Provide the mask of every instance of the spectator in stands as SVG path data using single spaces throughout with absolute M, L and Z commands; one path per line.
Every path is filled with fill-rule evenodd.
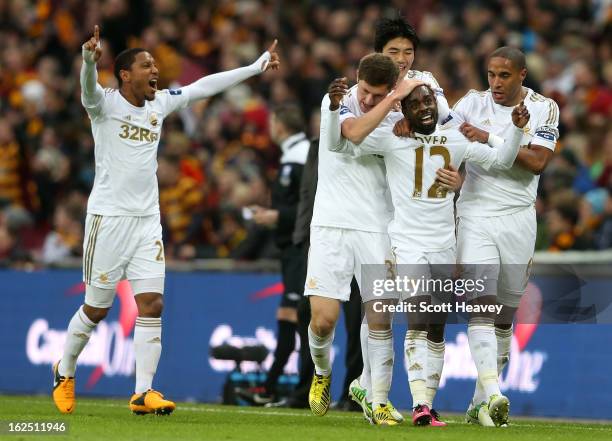
M 10 204 L 21 206 L 33 212 L 37 209 L 38 203 L 36 196 L 36 187 L 29 174 L 27 155 L 23 146 L 18 142 L 13 129 L 10 124 L 7 118 L 0 118 L 0 200 Z
M 160 203 L 160 210 L 166 238 L 166 253 L 171 256 L 175 254 L 175 249 L 190 241 L 190 233 L 193 229 L 194 220 L 199 218 L 201 212 L 204 195 L 200 184 L 193 177 L 181 174 L 181 162 L 179 156 L 169 155 L 163 155 L 158 160 L 158 175 Z
M 578 207 L 579 199 L 577 195 L 569 189 L 556 195 L 552 203 L 552 207 L 546 216 L 547 230 L 549 238 L 549 251 L 582 250 L 594 248 L 588 231 L 579 223 L 579 212 Z
M 351 8 L 349 2 L 298 2 L 276 10 L 273 2 L 209 2 L 98 0 L 79 2 L 60 0 L 52 2 L 0 2 L 0 177 L 0 198 L 25 207 L 34 217 L 39 236 L 47 233 L 55 208 L 73 188 L 89 192 L 93 174 L 93 147 L 87 118 L 80 103 L 78 76 L 81 60 L 79 45 L 95 22 L 102 22 L 104 54 L 98 66 L 100 84 L 104 87 L 116 87 L 111 68 L 114 55 L 126 47 L 140 45 L 151 50 L 166 68 L 159 87 L 188 83 L 207 73 L 226 70 L 252 58 L 266 39 L 280 37 L 287 63 L 265 81 L 264 94 L 253 91 L 247 82 L 228 93 L 167 119 L 159 152 L 180 156 L 181 174 L 190 176 L 202 185 L 206 216 L 181 258 L 230 256 L 221 244 L 224 210 L 238 211 L 245 205 L 265 205 L 268 184 L 278 162 L 278 153 L 268 137 L 268 106 L 296 99 L 308 121 L 313 121 L 310 135 L 318 133 L 317 116 L 320 100 L 330 79 L 344 75 L 354 80 L 353 66 L 369 49 L 375 21 L 381 16 L 402 13 L 414 24 L 426 47 L 414 68 L 434 72 L 451 105 L 469 89 L 482 90 L 486 82 L 478 66 L 491 47 L 516 44 L 527 54 L 530 87 L 558 101 L 561 120 L 559 150 L 573 156 L 575 163 L 561 173 L 545 173 L 541 180 L 542 192 L 538 200 L 543 217 L 552 206 L 547 199 L 566 183 L 567 171 L 575 170 L 573 186 L 581 196 L 595 187 L 606 188 L 612 154 L 605 147 L 612 106 L 612 52 L 610 48 L 610 6 L 600 2 L 555 2 L 531 1 L 477 2 L 466 8 L 464 2 L 446 2 L 444 8 L 434 8 L 431 1 L 404 4 L 388 1 L 365 3 L 362 9 Z M 254 238 L 260 249 L 270 250 L 270 238 L 240 218 L 225 216 L 247 232 L 247 245 Z M 256 258 L 262 255 L 252 247 L 243 257 Z M 225 179 L 237 185 L 217 191 Z M 17 152 L 17 163 L 7 159 L 10 152 Z M 538 245 L 548 248 L 545 240 Z
M 70 257 L 82 257 L 83 247 L 82 248 L 85 213 L 85 206 L 82 199 L 77 196 L 61 201 L 56 207 L 53 219 L 54 229 L 46 236 L 40 257 L 40 261 L 46 264 L 51 264 L 59 262 Z

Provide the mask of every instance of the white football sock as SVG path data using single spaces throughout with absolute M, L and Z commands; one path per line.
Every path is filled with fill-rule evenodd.
M 98 325 L 92 322 L 83 310 L 83 305 L 76 312 L 69 323 L 67 331 L 63 354 L 58 369 L 60 376 L 70 377 L 74 377 L 76 369 L 77 360 L 80 354 L 90 339 L 92 331 Z
M 308 329 L 309 345 L 312 359 L 315 366 L 315 370 L 316 374 L 326 376 L 330 375 L 331 371 L 330 358 L 331 348 L 334 336 L 334 330 L 327 337 L 320 337 L 315 334 L 309 325 Z
M 368 353 L 368 343 L 369 327 L 364 318 L 364 322 L 361 324 L 360 331 L 360 336 L 361 348 L 363 363 L 363 368 L 362 373 L 359 379 L 359 382 L 362 388 L 366 390 L 366 402 L 372 402 L 372 394 L 371 371 L 370 363 Z
M 505 329 L 495 327 L 495 332 L 497 343 L 497 361 L 498 375 L 500 375 L 507 364 L 509 360 L 511 345 L 512 341 L 513 331 L 512 327 Z
M 152 388 L 153 378 L 156 372 L 162 349 L 161 339 L 162 329 L 162 322 L 161 318 L 157 318 L 137 317 L 134 334 L 134 349 L 136 365 L 136 380 L 135 393 L 142 393 Z
M 474 393 L 472 400 L 471 407 L 473 407 L 483 402 L 483 401 L 486 402 L 488 398 L 484 389 L 479 379 L 477 377 L 476 381 L 476 385 Z
M 381 331 L 369 330 L 368 345 L 368 356 L 371 368 L 372 390 L 372 397 L 373 409 L 381 404 L 386 404 L 388 400 L 388 396 L 391 385 L 393 369 L 394 354 L 393 347 L 392 329 Z
M 477 317 L 469 320 L 468 329 L 468 338 L 471 354 L 478 372 L 478 378 L 485 392 L 487 398 L 494 394 L 501 394 L 499 387 L 497 371 L 497 343 L 494 330 L 493 319 Z
M 434 399 L 438 389 L 444 365 L 445 341 L 439 342 L 434 342 L 428 339 L 427 342 L 428 351 L 427 358 L 427 375 L 426 380 L 427 404 L 429 408 L 432 408 Z
M 501 329 L 496 327 L 495 332 L 497 343 L 497 366 L 498 376 L 500 375 L 507 364 L 508 364 L 513 334 L 513 330 L 512 327 L 508 329 Z M 477 379 L 474 395 L 472 401 L 472 406 L 475 406 L 488 398 L 480 382 Z
M 410 389 L 413 401 L 413 408 L 419 405 L 426 404 L 427 400 L 426 387 L 427 344 L 427 331 L 407 330 L 404 343 L 404 351 L 407 358 L 408 366 L 408 376 Z

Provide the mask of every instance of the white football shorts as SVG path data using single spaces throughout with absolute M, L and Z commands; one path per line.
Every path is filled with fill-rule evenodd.
M 399 285 L 399 296 L 402 301 L 408 300 L 412 297 L 425 295 L 432 296 L 432 302 L 436 303 L 440 302 L 447 301 L 451 293 L 446 296 L 439 288 L 440 283 L 432 283 L 436 280 L 442 281 L 451 280 L 454 274 L 456 267 L 456 249 L 453 247 L 443 250 L 437 251 L 424 251 L 410 248 L 406 246 L 393 247 L 397 268 L 397 275 L 402 282 Z M 406 278 L 411 282 L 405 282 Z
M 83 258 L 83 280 L 87 286 L 92 287 L 87 294 L 85 303 L 95 307 L 110 307 L 111 299 L 95 300 L 95 293 L 104 290 L 113 295 L 118 282 L 123 279 L 129 279 L 134 295 L 146 292 L 158 292 L 163 294 L 163 284 L 165 273 L 165 262 L 161 223 L 159 214 L 139 217 L 133 216 L 105 216 L 88 214 L 86 218 Z
M 362 286 L 362 278 L 372 279 L 378 277 L 384 278 L 394 271 L 394 267 L 389 238 L 386 233 L 369 232 L 332 227 L 312 226 L 311 231 L 307 274 L 304 295 L 309 296 L 318 296 L 335 299 L 342 301 L 348 301 L 350 297 L 350 286 L 353 275 L 359 284 L 363 303 L 373 299 L 367 293 L 372 291 Z M 362 265 L 367 265 L 363 268 L 368 274 L 362 274 Z
M 490 217 L 460 217 L 457 222 L 458 260 L 461 264 L 485 265 L 489 268 L 495 268 L 494 272 L 486 275 L 490 278 L 497 280 L 497 303 L 511 307 L 518 307 L 522 296 L 528 283 L 535 245 L 537 229 L 535 207 L 528 207 L 518 212 L 502 216 Z

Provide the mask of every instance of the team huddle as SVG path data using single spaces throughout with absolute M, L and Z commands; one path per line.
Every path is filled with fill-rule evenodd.
M 506 426 L 511 403 L 500 391 L 498 379 L 509 358 L 513 319 L 527 284 L 536 238 L 535 201 L 539 175 L 552 157 L 558 135 L 559 110 L 555 102 L 521 85 L 526 75 L 525 55 L 515 48 L 501 47 L 488 56 L 489 91 L 470 91 L 451 109 L 432 73 L 411 70 L 419 40 L 412 27 L 401 19 L 380 21 L 376 29 L 375 52 L 361 59 L 355 85 L 349 89 L 345 78 L 334 79 L 321 103 L 318 182 L 311 225 L 310 248 L 304 296 L 309 296 L 312 314 L 307 338 L 315 370 L 308 400 L 313 414 L 323 416 L 330 407 L 331 362 L 330 353 L 341 302 L 349 300 L 352 277 L 360 283 L 365 316 L 360 332 L 364 370 L 351 384 L 350 395 L 362 408 L 366 419 L 372 424 L 395 425 L 405 420 L 388 399 L 394 363 L 392 314 L 374 304 L 435 304 L 442 299 L 426 289 L 407 295 L 391 293 L 375 297 L 362 281 L 394 275 L 411 278 L 453 278 L 456 263 L 466 268 L 487 268 L 487 279 L 491 281 L 484 295 L 466 298 L 471 305 L 498 304 L 498 314 L 484 308 L 471 313 L 468 325 L 469 346 L 478 372 L 478 381 L 466 414 L 467 421 L 485 426 Z M 102 89 L 97 80 L 96 64 L 101 54 L 98 26 L 84 46 L 81 72 L 82 102 L 90 118 L 95 142 L 96 179 L 88 204 L 84 249 L 83 276 L 86 287 L 85 302 L 70 320 L 63 356 L 54 366 L 53 400 L 62 413 L 72 413 L 75 408 L 74 380 L 77 360 L 98 322 L 106 316 L 113 302 L 116 284 L 125 277 L 130 281 L 138 309 L 134 338 L 137 385 L 128 407 L 136 414 L 170 414 L 177 406 L 151 387 L 160 356 L 165 263 L 160 221 L 156 161 L 162 123 L 167 115 L 279 65 L 275 42 L 252 65 L 208 76 L 177 90 L 156 90 L 159 73 L 152 55 L 143 49 L 127 49 L 115 59 L 115 73 L 120 89 Z M 445 317 L 416 310 L 406 312 L 408 326 L 404 341 L 414 425 L 446 426 L 433 406 L 443 369 Z M 465 176 L 457 171 L 464 164 Z
M 526 73 L 525 58 L 521 51 L 504 46 L 489 56 L 488 71 L 490 90 L 483 92 L 470 91 L 450 110 L 440 87 L 430 73 L 410 70 L 418 40 L 411 27 L 399 20 L 382 21 L 376 31 L 377 52 L 360 60 L 357 85 L 348 90 L 344 77 L 332 82 L 321 106 L 319 182 L 315 199 L 305 295 L 310 296 L 312 315 L 309 331 L 309 343 L 315 371 L 309 397 L 311 412 L 322 417 L 329 409 L 331 376 L 330 351 L 341 300 L 346 302 L 353 275 L 360 284 L 366 319 L 361 334 L 364 371 L 351 385 L 350 396 L 361 405 L 365 418 L 373 424 L 396 425 L 404 420 L 388 399 L 393 368 L 392 317 L 373 305 L 379 302 L 424 304 L 440 302 L 440 298 L 425 289 L 405 297 L 402 293 L 375 299 L 369 294 L 364 269 L 378 263 L 382 278 L 389 261 L 399 277 L 453 278 L 456 263 L 467 273 L 485 271 L 489 287 L 480 295 L 466 298 L 471 305 L 497 305 L 497 309 L 473 307 L 468 322 L 469 345 L 478 373 L 477 385 L 466 415 L 467 421 L 485 426 L 507 426 L 510 402 L 500 391 L 498 376 L 508 362 L 512 333 L 512 320 L 526 287 L 535 244 L 535 204 L 538 176 L 553 154 L 558 133 L 558 107 L 554 102 L 521 85 Z M 413 411 L 413 425 L 445 426 L 433 406 L 444 364 L 444 316 L 420 312 L 419 308 L 408 309 L 404 346 Z M 463 162 L 467 173 L 462 186 L 456 171 Z M 461 185 L 456 212 L 453 195 Z

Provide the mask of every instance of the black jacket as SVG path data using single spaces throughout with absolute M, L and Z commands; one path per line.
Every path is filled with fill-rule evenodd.
M 297 212 L 297 218 L 293 235 L 293 243 L 297 245 L 309 242 L 310 228 L 318 179 L 318 162 L 319 140 L 314 138 L 311 143 L 306 162 L 302 174 L 300 189 L 300 197 Z
M 297 209 L 300 196 L 300 184 L 303 170 L 310 146 L 310 143 L 304 133 L 299 133 L 291 136 L 284 141 L 281 146 L 283 153 L 278 174 L 272 186 L 271 195 L 271 202 L 272 208 L 278 210 L 279 214 L 275 232 L 275 240 L 278 247 L 283 248 L 292 244 L 292 235 L 295 228 L 295 224 L 297 215 Z

